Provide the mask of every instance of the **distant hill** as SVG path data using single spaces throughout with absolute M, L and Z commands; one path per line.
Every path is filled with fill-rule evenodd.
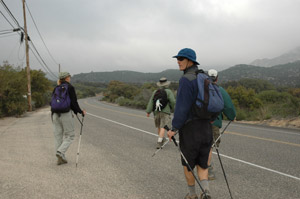
M 77 81 L 99 82 L 107 83 L 111 81 L 112 80 L 116 80 L 129 83 L 136 83 L 153 82 L 157 82 L 161 77 L 165 77 L 170 81 L 178 81 L 183 73 L 178 70 L 174 69 L 170 69 L 157 73 L 146 73 L 131 71 L 124 71 L 102 72 L 97 72 L 85 73 L 77 74 L 72 77 L 72 81 L 76 82 Z
M 225 82 L 232 80 L 239 80 L 243 78 L 260 79 L 267 80 L 274 85 L 279 86 L 300 86 L 300 61 L 296 61 L 296 62 L 270 67 L 262 67 L 247 65 L 237 65 L 228 69 L 222 71 L 218 74 L 220 75 L 219 80 L 220 83 Z
M 300 47 L 298 47 L 286 53 L 274 58 L 270 59 L 266 58 L 262 59 L 258 59 L 250 63 L 250 65 L 259 66 L 261 66 L 268 67 L 282 64 L 291 63 L 300 60 Z
M 225 70 L 219 72 L 219 83 L 235 80 L 239 80 L 244 78 L 259 79 L 267 80 L 271 83 L 277 86 L 288 86 L 292 87 L 299 86 L 300 88 L 300 61 L 297 62 L 274 66 L 272 67 L 262 67 L 250 65 L 237 65 L 229 68 Z M 131 71 L 124 71 L 102 72 L 97 72 L 85 73 L 77 74 L 72 77 L 72 82 L 84 81 L 89 82 L 97 82 L 108 83 L 112 80 L 116 80 L 129 83 L 135 83 L 156 82 L 162 77 L 166 77 L 170 81 L 178 81 L 182 75 L 182 72 L 176 69 L 171 69 L 156 73 L 146 73 Z

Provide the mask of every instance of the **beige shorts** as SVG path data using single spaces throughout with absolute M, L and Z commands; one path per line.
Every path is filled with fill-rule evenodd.
M 171 119 L 170 115 L 162 112 L 157 112 L 154 117 L 155 127 L 160 128 L 164 128 L 165 124 L 166 125 L 170 128 L 171 128 Z
M 212 126 L 213 138 L 215 142 L 216 138 L 217 140 L 220 135 L 220 132 L 219 127 L 217 127 L 213 125 Z M 216 144 L 217 147 L 219 147 L 220 141 L 221 141 L 220 138 Z

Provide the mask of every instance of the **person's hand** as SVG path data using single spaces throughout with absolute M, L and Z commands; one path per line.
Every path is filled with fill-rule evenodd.
M 82 110 L 82 116 L 84 117 L 86 115 L 86 111 L 84 110 Z
M 151 116 L 150 115 L 150 113 L 147 113 L 147 117 Z
M 176 133 L 173 131 L 169 130 L 167 133 L 167 135 L 170 141 L 172 140 L 172 138 Z

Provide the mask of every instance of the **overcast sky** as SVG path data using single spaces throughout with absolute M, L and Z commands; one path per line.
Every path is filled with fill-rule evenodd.
M 197 60 L 205 70 L 212 68 L 220 70 L 239 64 L 247 64 L 259 58 L 273 58 L 300 46 L 300 0 L 50 0 L 26 0 L 27 4 L 46 45 L 56 62 L 60 63 L 63 71 L 68 71 L 72 74 L 120 70 L 131 70 L 143 72 L 159 72 L 167 69 L 178 68 L 176 60 L 171 57 L 181 49 L 187 47 L 194 49 L 197 54 Z M 20 46 L 19 35 L 15 34 L 0 35 L 0 59 L 1 63 L 6 60 L 15 66 L 26 67 L 24 44 Z M 58 67 L 48 53 L 27 11 L 28 32 L 33 42 L 49 68 L 54 72 L 58 72 Z M 23 25 L 22 0 L 3 0 L 22 27 Z M 13 29 L 0 12 L 0 31 Z M 32 69 L 43 69 L 30 51 L 30 64 Z M 4 8 L 0 3 L 0 10 L 7 18 L 16 27 Z

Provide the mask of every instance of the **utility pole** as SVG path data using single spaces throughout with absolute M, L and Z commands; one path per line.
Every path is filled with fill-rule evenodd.
M 59 68 L 58 72 L 60 73 L 61 71 L 61 67 L 59 63 Z
M 31 96 L 31 81 L 30 74 L 29 57 L 29 52 L 28 39 L 27 26 L 26 21 L 25 4 L 25 0 L 22 0 L 23 4 L 23 8 L 24 24 L 25 41 L 26 51 L 26 61 L 27 77 L 27 91 L 28 107 L 28 111 L 30 112 L 32 111 Z

